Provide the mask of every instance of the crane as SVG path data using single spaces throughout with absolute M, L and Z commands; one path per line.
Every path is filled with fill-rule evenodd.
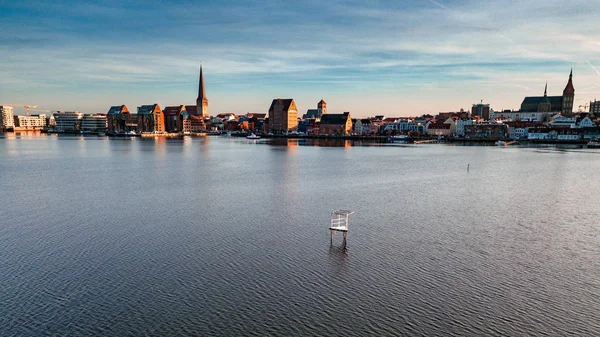
M 30 115 L 29 110 L 32 109 L 36 109 L 37 107 L 37 105 L 23 104 L 3 104 L 1 105 L 7 106 L 18 107 L 22 107 L 25 109 L 27 117 L 28 116 Z

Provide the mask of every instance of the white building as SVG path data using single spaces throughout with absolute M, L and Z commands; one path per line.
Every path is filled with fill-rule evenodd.
M 459 119 L 456 120 L 456 136 L 457 136 L 461 137 L 465 135 L 465 131 L 464 127 L 467 125 L 473 125 L 473 121 L 472 119 L 468 119 L 464 120 L 459 118 Z
M 44 113 L 39 115 L 23 116 L 18 116 L 19 127 L 15 129 L 23 130 L 38 130 L 46 128 L 46 116 Z
M 0 106 L 0 131 L 8 129 L 14 129 L 14 118 L 13 107 L 11 106 Z
M 54 114 L 55 121 L 56 125 L 56 129 L 60 131 L 77 131 L 81 130 L 81 122 L 83 118 L 83 113 L 75 111 L 76 112 L 58 112 Z
M 542 122 L 546 120 L 548 115 L 552 115 L 554 113 L 544 112 L 525 112 L 517 111 L 506 110 L 502 111 L 494 111 L 494 119 L 503 119 L 507 121 L 525 121 L 538 122 Z
M 585 117 L 579 121 L 579 123 L 577 126 L 580 128 L 594 127 L 596 126 L 594 122 L 588 117 L 590 116 L 587 116 Z
M 575 128 L 576 126 L 576 117 L 568 117 L 558 114 L 554 116 L 553 116 L 551 121 L 548 123 L 554 127 L 558 127 Z
M 384 124 L 384 131 L 395 131 L 404 132 L 409 131 L 409 120 L 407 119 L 398 119 L 392 123 L 388 123 Z

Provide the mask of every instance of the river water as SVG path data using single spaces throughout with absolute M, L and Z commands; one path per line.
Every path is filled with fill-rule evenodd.
M 325 336 L 406 335 L 424 336 L 479 335 L 600 335 L 600 150 L 478 146 L 353 144 L 349 142 L 261 141 L 215 137 L 175 139 L 116 139 L 6 134 L 0 143 L 0 336 L 249 335 Z M 352 209 L 347 247 L 343 247 L 340 233 L 331 242 L 327 229 L 331 210 Z

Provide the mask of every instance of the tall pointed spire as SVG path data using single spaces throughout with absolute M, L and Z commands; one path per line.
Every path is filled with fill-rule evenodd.
M 208 100 L 206 96 L 205 88 L 204 84 L 203 73 L 202 65 L 201 64 L 200 69 L 199 79 L 198 96 L 196 101 L 197 113 L 197 114 L 203 116 L 203 117 L 207 117 L 209 116 L 208 111 Z
M 547 97 L 547 82 L 546 82 L 544 94 L 544 97 Z
M 203 73 L 202 69 L 202 65 L 200 66 L 199 85 L 198 96 L 198 100 L 201 100 L 207 97 L 206 96 L 204 85 Z

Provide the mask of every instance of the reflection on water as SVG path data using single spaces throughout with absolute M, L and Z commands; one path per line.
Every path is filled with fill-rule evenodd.
M 264 139 L 254 143 L 242 138 L 202 137 L 132 139 L 26 135 L 0 137 L 1 208 L 0 243 L 0 336 L 55 335 L 260 335 L 342 335 L 346 336 L 387 335 L 461 336 L 498 335 L 600 335 L 600 289 L 599 208 L 595 204 L 600 188 L 598 151 L 555 151 L 515 147 L 422 145 L 416 146 L 375 145 L 347 140 Z M 346 248 L 339 233 L 330 241 L 328 230 L 330 211 L 341 208 L 355 210 Z

